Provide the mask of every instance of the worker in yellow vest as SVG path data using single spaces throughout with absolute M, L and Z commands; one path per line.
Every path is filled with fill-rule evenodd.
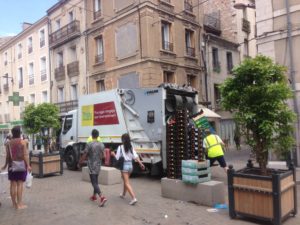
M 89 136 L 86 142 L 89 143 L 93 141 L 93 140 L 92 136 Z M 102 142 L 101 138 L 98 136 L 97 138 L 97 142 Z
M 219 165 L 225 170 L 225 173 L 228 169 L 224 156 L 224 153 L 222 147 L 224 144 L 220 137 L 218 135 L 211 133 L 211 131 L 210 130 L 206 130 L 206 136 L 203 141 L 203 146 L 206 150 L 207 154 L 207 157 L 210 161 L 210 166 L 212 166 L 215 161 L 218 161 Z

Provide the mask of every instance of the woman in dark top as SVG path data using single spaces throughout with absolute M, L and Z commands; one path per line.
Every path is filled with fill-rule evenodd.
M 32 170 L 29 164 L 27 145 L 26 141 L 22 140 L 21 135 L 21 131 L 20 126 L 16 126 L 12 128 L 12 138 L 6 145 L 6 160 L 5 164 L 2 168 L 3 171 L 8 165 L 8 178 L 10 181 L 10 192 L 12 203 L 14 208 L 19 209 L 23 209 L 28 207 L 23 204 L 22 200 L 23 190 L 23 184 L 26 179 L 27 172 Z M 12 161 L 25 161 L 25 164 L 28 171 L 16 172 L 12 171 L 11 167 L 12 165 Z

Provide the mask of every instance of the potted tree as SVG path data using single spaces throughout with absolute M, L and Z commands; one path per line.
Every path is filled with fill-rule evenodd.
M 59 112 L 57 107 L 53 104 L 49 103 L 43 103 L 36 106 L 33 104 L 28 105 L 25 109 L 24 114 L 24 126 L 27 132 L 34 135 L 36 134 L 39 141 L 39 145 L 44 145 L 44 153 L 34 154 L 30 153 L 30 161 L 32 169 L 32 173 L 41 177 L 45 175 L 57 173 L 63 174 L 62 160 L 60 152 L 53 152 L 49 153 L 49 148 L 51 137 L 51 135 L 56 133 L 55 131 L 60 128 L 59 116 Z
M 294 113 L 290 109 L 287 104 L 288 99 L 292 97 L 292 93 L 287 83 L 287 79 L 285 75 L 286 68 L 273 62 L 270 58 L 263 56 L 256 56 L 258 57 L 245 59 L 242 63 L 233 70 L 233 76 L 227 79 L 221 87 L 222 105 L 224 109 L 233 112 L 235 120 L 239 125 L 240 131 L 246 138 L 246 142 L 251 148 L 256 157 L 257 167 L 249 160 L 246 168 L 235 171 L 231 165 L 228 174 L 229 213 L 231 218 L 235 218 L 237 215 L 248 216 L 264 220 L 270 221 L 274 224 L 279 224 L 291 214 L 295 215 L 297 212 L 295 174 L 295 170 L 291 164 L 288 170 L 278 170 L 267 168 L 268 158 L 268 153 L 273 150 L 282 155 L 287 155 L 294 145 L 293 130 L 293 124 L 295 117 Z

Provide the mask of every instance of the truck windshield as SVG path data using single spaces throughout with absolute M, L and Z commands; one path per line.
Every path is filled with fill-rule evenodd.
M 72 123 L 73 115 L 69 115 L 65 117 L 63 129 L 63 134 L 65 134 L 71 129 L 72 125 Z

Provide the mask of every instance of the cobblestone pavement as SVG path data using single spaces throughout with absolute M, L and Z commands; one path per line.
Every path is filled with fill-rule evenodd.
M 139 201 L 136 206 L 128 206 L 129 198 L 124 200 L 118 197 L 122 187 L 121 184 L 106 186 L 101 185 L 101 188 L 108 199 L 107 205 L 103 208 L 99 208 L 96 203 L 88 201 L 92 190 L 90 183 L 82 181 L 80 172 L 65 170 L 63 175 L 53 176 L 41 179 L 35 178 L 31 189 L 25 189 L 24 197 L 24 201 L 29 207 L 24 210 L 16 210 L 12 208 L 8 192 L 8 181 L 4 182 L 6 193 L 0 194 L 2 205 L 0 209 L 0 225 L 31 225 L 35 224 L 44 225 L 64 225 L 68 224 L 73 225 L 81 224 L 98 225 L 122 225 L 126 224 L 139 225 L 147 224 L 162 225 L 172 224 L 177 225 L 207 225 L 211 224 L 218 225 L 237 225 L 258 224 L 254 221 L 247 221 L 238 219 L 232 220 L 229 218 L 227 209 L 212 213 L 207 211 L 208 207 L 185 202 L 168 199 L 161 197 L 161 188 L 159 179 L 142 176 L 136 177 L 131 179 L 136 194 Z M 242 152 L 228 153 L 226 155 L 227 162 L 233 164 L 235 168 L 241 168 L 249 155 L 247 151 L 240 151 Z M 212 173 L 213 179 L 220 180 L 226 182 L 226 178 L 225 174 L 221 168 L 214 167 Z M 299 213 L 296 217 L 290 218 L 285 222 L 285 225 L 300 225 L 300 217 Z M 0 166 L 3 162 L 3 156 L 0 156 Z M 298 193 L 300 193 L 300 185 L 298 185 Z M 298 196 L 298 206 L 300 201 Z

